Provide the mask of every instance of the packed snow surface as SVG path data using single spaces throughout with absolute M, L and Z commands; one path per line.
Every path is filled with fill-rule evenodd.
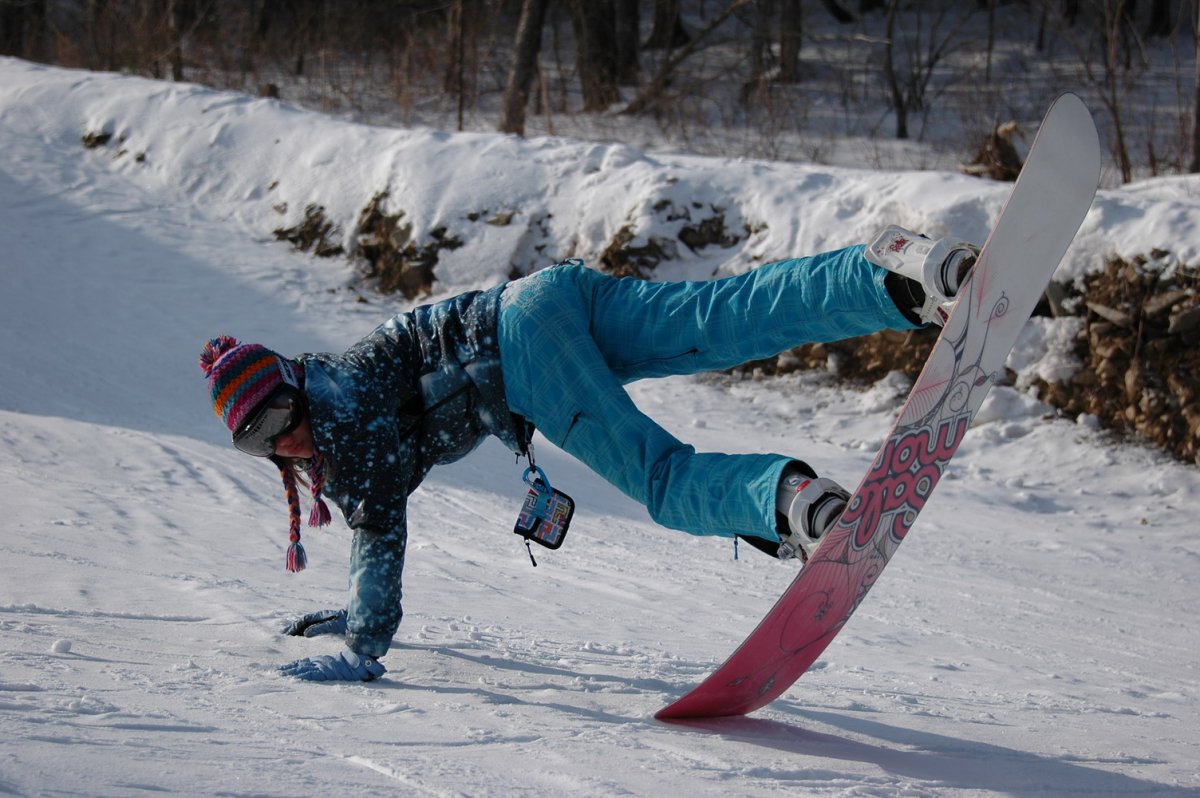
M 660 276 L 708 278 L 777 258 L 857 242 L 888 222 L 983 239 L 1009 188 L 950 173 L 901 173 L 646 154 L 618 145 L 356 126 L 282 104 L 190 86 L 39 67 L 0 58 L 0 667 L 0 794 L 119 796 L 145 794 L 280 796 L 341 794 L 484 795 L 1200 795 L 1199 471 L 1133 445 L 1113 443 L 1088 420 L 1048 420 L 1036 398 L 1012 388 L 995 389 L 934 497 L 872 593 L 817 664 L 779 700 L 749 718 L 667 726 L 651 716 L 715 668 L 769 608 L 795 571 L 754 551 L 657 528 L 640 508 L 543 440 L 538 461 L 579 505 L 565 548 L 541 553 L 535 570 L 511 527 L 524 492 L 520 464 L 496 441 L 433 475 L 411 500 L 405 619 L 378 683 L 334 686 L 295 682 L 276 672 L 282 662 L 339 649 L 338 640 L 284 638 L 278 630 L 288 616 L 344 603 L 349 534 L 343 524 L 306 533 L 310 570 L 285 574 L 286 509 L 275 469 L 234 451 L 210 408 L 196 358 L 205 339 L 222 332 L 288 352 L 341 350 L 408 303 L 356 291 L 346 260 L 315 260 L 274 241 L 272 230 L 323 204 L 350 246 L 357 211 L 384 189 L 419 231 L 443 223 L 465 243 L 439 263 L 434 299 L 571 255 L 593 260 L 624 224 L 645 238 L 673 233 L 662 202 L 700 214 L 719 206 L 740 242 L 679 253 Z M 896 377 L 857 393 L 814 374 L 768 380 L 670 379 L 631 386 L 639 405 L 681 437 L 708 451 L 785 451 L 852 485 L 867 468 L 908 387 Z M 1200 261 L 1200 178 L 1173 178 L 1101 193 L 1058 277 L 1079 276 L 1108 254 L 1170 249 L 1185 262 Z M 1011 365 L 1023 374 L 1070 372 L 1057 332 L 1042 325 L 1023 337 Z M 111 133 L 107 145 L 84 148 L 87 133 Z

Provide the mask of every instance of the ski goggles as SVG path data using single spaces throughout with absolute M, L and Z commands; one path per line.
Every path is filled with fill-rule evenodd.
M 242 426 L 233 433 L 233 445 L 240 451 L 253 456 L 269 457 L 275 454 L 275 439 L 292 431 L 303 421 L 305 415 L 303 397 L 296 388 L 285 384 L 276 388 Z

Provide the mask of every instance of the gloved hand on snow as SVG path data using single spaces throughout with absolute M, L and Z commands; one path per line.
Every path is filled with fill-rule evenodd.
M 306 681 L 372 681 L 386 673 L 386 668 L 375 659 L 360 655 L 347 648 L 336 655 L 325 655 L 302 659 L 281 667 L 280 671 L 285 675 Z
M 347 613 L 345 609 L 337 610 L 325 609 L 309 613 L 299 618 L 290 620 L 280 631 L 286 635 L 310 637 L 327 634 L 345 634 L 347 627 Z

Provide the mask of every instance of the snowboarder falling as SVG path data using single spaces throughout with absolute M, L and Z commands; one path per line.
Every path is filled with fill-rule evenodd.
M 699 453 L 640 412 L 622 386 L 638 379 L 731 368 L 799 345 L 942 323 L 979 248 L 958 239 L 931 239 L 891 226 L 870 244 L 768 264 L 741 275 L 712 281 L 658 282 L 611 278 L 572 260 L 503 285 L 414 309 L 390 319 L 342 354 L 307 354 L 292 358 L 224 336 L 209 341 L 200 358 L 217 414 L 231 431 L 236 449 L 271 460 L 280 468 L 290 511 L 289 571 L 303 569 L 299 484 L 306 483 L 313 501 L 309 525 L 330 523 L 325 496 L 335 501 L 353 532 L 349 598 L 345 610 L 313 612 L 287 625 L 285 633 L 305 636 L 345 632 L 342 652 L 302 659 L 281 668 L 284 674 L 311 681 L 371 681 L 386 672 L 381 662 L 402 619 L 402 577 L 407 539 L 407 498 L 435 465 L 461 459 L 490 434 L 525 456 L 534 429 L 646 507 L 656 523 L 693 534 L 738 537 L 777 557 L 806 559 L 850 498 L 842 487 L 791 455 Z

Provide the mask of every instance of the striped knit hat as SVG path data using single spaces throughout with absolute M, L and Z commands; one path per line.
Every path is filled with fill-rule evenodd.
M 260 344 L 240 344 L 231 336 L 221 336 L 208 342 L 201 353 L 200 364 L 209 382 L 215 414 L 223 420 L 231 432 L 238 430 L 252 414 L 255 409 L 279 386 L 285 384 L 299 387 L 294 364 Z
M 209 341 L 202 350 L 199 363 L 209 383 L 215 414 L 222 419 L 231 433 L 239 429 L 276 388 L 285 384 L 299 389 L 302 373 L 298 364 L 258 344 L 241 344 L 231 336 L 220 336 Z M 301 513 L 295 470 L 285 462 L 272 458 L 279 467 L 289 507 L 290 544 L 287 555 L 287 570 L 298 573 L 306 567 L 306 554 L 300 542 Z M 320 452 L 314 452 L 308 468 L 313 505 L 309 517 L 309 526 L 323 526 L 330 523 L 330 512 L 321 495 L 325 480 L 325 461 Z

